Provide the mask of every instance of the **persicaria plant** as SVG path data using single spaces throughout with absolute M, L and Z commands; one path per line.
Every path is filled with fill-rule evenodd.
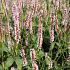
M 70 0 L 0 0 L 0 70 L 70 70 Z

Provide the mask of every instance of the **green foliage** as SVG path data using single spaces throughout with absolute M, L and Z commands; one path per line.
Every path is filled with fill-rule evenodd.
M 22 61 L 18 56 L 17 58 L 16 56 L 15 61 L 17 65 L 17 69 L 20 70 L 22 69 Z
M 12 57 L 8 57 L 5 63 L 5 66 L 7 70 L 8 68 L 9 67 L 13 64 L 14 60 Z
M 4 26 L 5 26 L 7 21 L 7 17 L 5 16 L 3 16 L 2 21 Z
M 3 70 L 1 63 L 0 65 L 0 70 Z

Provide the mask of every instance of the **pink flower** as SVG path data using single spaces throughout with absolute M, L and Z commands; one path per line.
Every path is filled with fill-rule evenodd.
M 39 19 L 38 24 L 38 40 L 37 44 L 38 48 L 40 48 L 41 50 L 43 38 L 42 37 L 42 25 L 41 18 L 42 20 L 41 14 L 38 19 Z
M 20 34 L 19 21 L 19 12 L 18 7 L 16 1 L 13 1 L 12 6 L 12 16 L 14 23 L 14 28 L 15 38 L 17 45 L 19 42 Z
M 31 11 L 28 11 L 27 14 L 27 21 L 28 21 L 30 34 L 32 34 L 32 15 L 33 15 Z
M 22 56 L 22 60 L 23 66 L 26 66 L 27 65 L 27 61 L 25 56 L 25 52 L 23 48 L 22 48 L 20 52 L 21 58 Z
M 26 23 L 25 27 L 26 25 L 26 29 L 29 29 L 29 25 L 31 21 L 32 22 L 32 12 L 31 11 L 27 11 Z M 32 24 L 33 23 L 31 23 L 31 24 Z
M 36 59 L 36 54 L 34 49 L 30 49 L 30 55 L 32 63 L 32 70 L 38 70 L 38 66 L 35 61 Z
M 60 1 L 61 0 L 53 0 L 53 4 L 57 7 L 59 7 Z
M 38 67 L 39 66 L 35 63 L 32 63 L 32 70 L 39 70 Z
M 27 15 L 26 20 L 24 24 L 26 28 L 27 32 L 26 30 L 26 39 L 25 42 L 27 47 L 28 45 L 28 39 L 29 31 L 31 35 L 32 33 L 32 13 L 29 9 L 29 11 L 27 11 Z
M 53 42 L 54 40 L 54 25 L 55 17 L 54 13 L 51 13 L 50 17 L 51 19 L 51 23 L 49 31 L 50 33 L 50 42 Z
M 21 13 L 22 9 L 23 0 L 22 2 L 22 0 L 18 0 L 18 5 L 19 13 Z
M 30 55 L 32 63 L 34 60 L 35 62 L 36 56 L 36 54 L 34 49 L 30 49 Z
M 35 9 L 36 4 L 36 0 L 32 0 L 31 3 L 32 7 L 34 7 Z
M 10 0 L 5 0 L 5 9 L 9 10 L 10 2 Z
M 31 3 L 31 7 L 33 11 L 33 13 L 37 12 L 39 7 L 38 8 L 39 4 L 38 0 L 32 0 Z
M 62 23 L 63 25 L 67 25 L 68 21 L 68 11 L 67 7 L 63 6 L 62 13 Z
M 30 8 L 31 0 L 26 0 L 27 9 L 29 9 Z

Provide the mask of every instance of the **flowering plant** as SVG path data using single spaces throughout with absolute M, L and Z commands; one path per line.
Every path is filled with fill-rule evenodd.
M 70 1 L 68 0 L 0 0 L 0 70 L 69 70 L 70 68 L 70 4 L 69 6 Z

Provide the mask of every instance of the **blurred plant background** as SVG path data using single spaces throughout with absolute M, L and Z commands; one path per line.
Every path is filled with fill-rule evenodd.
M 70 0 L 0 0 L 0 70 L 70 70 Z

